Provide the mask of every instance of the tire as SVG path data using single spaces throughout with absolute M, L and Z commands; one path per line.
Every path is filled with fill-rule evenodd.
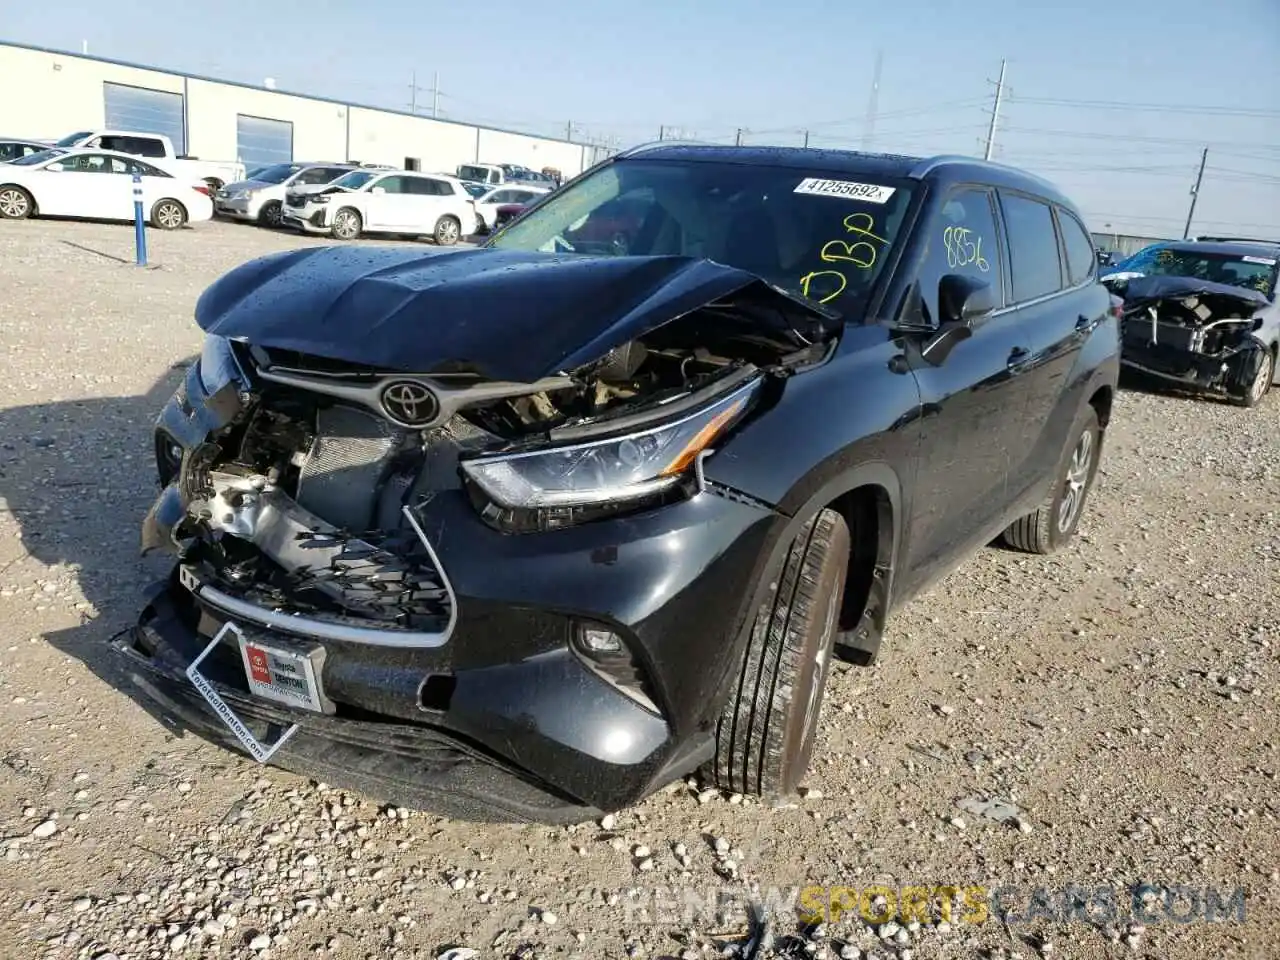
M 188 217 L 186 209 L 180 202 L 170 199 L 162 199 L 156 203 L 152 209 L 150 221 L 152 225 L 158 229 L 169 231 L 179 229 L 186 224 Z
M 335 213 L 331 229 L 332 236 L 336 239 L 347 241 L 358 239 L 362 231 L 362 219 L 357 210 L 345 206 Z
M 16 220 L 25 219 L 33 214 L 35 209 L 34 198 L 24 189 L 14 185 L 0 186 L 0 218 Z
M 851 546 L 849 529 L 840 513 L 826 508 L 805 524 L 787 551 L 781 568 L 772 575 L 769 595 L 757 611 L 735 687 L 718 722 L 715 755 L 707 772 L 719 787 L 729 791 L 772 798 L 792 795 L 807 771 L 815 737 L 823 690 L 830 666 Z
M 282 225 L 282 203 L 279 201 L 269 201 L 260 210 L 258 217 L 258 221 L 260 225 L 273 229 L 278 228 Z
M 1034 554 L 1048 554 L 1061 548 L 1074 536 L 1099 464 L 1103 435 L 1096 411 L 1092 405 L 1087 405 L 1072 434 L 1072 439 L 1059 466 L 1050 496 L 1033 512 L 1015 521 L 1002 534 L 1003 543 L 1014 549 Z
M 1259 405 L 1270 389 L 1275 372 L 1275 355 L 1265 346 L 1258 344 L 1254 350 L 1237 354 L 1228 373 L 1228 392 L 1233 402 L 1242 407 L 1250 408 Z
M 440 246 L 451 246 L 457 243 L 461 233 L 461 224 L 457 218 L 450 215 L 440 217 L 435 226 L 433 237 L 436 244 Z

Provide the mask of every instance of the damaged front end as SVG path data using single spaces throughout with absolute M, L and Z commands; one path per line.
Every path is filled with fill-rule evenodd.
M 315 696 L 286 706 L 321 711 L 336 720 L 404 724 L 435 734 L 579 802 L 606 806 L 637 799 L 654 777 L 696 764 L 687 724 L 700 697 L 682 688 L 703 675 L 686 669 L 697 656 L 717 657 L 713 630 L 728 633 L 773 514 L 770 506 L 707 482 L 700 466 L 739 424 L 777 402 L 788 378 L 830 357 L 842 326 L 828 315 L 740 272 L 704 263 L 666 264 L 663 272 L 697 270 L 707 303 L 675 311 L 660 293 L 624 297 L 625 321 L 594 325 L 582 350 L 555 348 L 561 354 L 594 357 L 558 368 L 518 352 L 523 380 L 493 375 L 515 372 L 516 360 L 466 368 L 406 353 L 400 366 L 378 361 L 354 331 L 349 352 L 317 335 L 315 349 L 301 349 L 299 329 L 223 334 L 210 322 L 204 350 L 156 421 L 156 459 L 162 491 L 143 523 L 143 549 L 169 551 L 178 559 L 173 579 L 133 635 L 128 653 L 185 666 L 233 622 L 246 644 L 319 656 Z M 210 658 L 219 688 L 244 716 L 261 707 L 233 648 Z M 679 641 L 670 627 L 706 617 L 709 647 L 680 661 L 663 646 Z M 634 764 L 630 777 L 601 778 L 592 763 Z M 707 604 L 707 589 L 723 599 L 723 609 Z
M 1266 356 L 1267 346 L 1254 336 L 1264 323 L 1259 312 L 1269 304 L 1263 294 L 1244 288 L 1183 277 L 1120 275 L 1108 285 L 1123 297 L 1122 330 L 1122 366 L 1202 391 L 1240 398 L 1246 397 Z

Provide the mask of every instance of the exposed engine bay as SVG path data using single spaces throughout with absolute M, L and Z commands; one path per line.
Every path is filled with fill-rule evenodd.
M 1143 372 L 1224 393 L 1238 394 L 1247 389 L 1256 371 L 1260 352 L 1267 348 L 1251 335 L 1262 325 L 1256 311 L 1268 302 L 1260 294 L 1241 288 L 1180 277 L 1126 277 L 1107 285 L 1124 299 L 1122 318 L 1123 364 Z
M 192 589 L 283 615 L 307 617 L 311 633 L 351 639 L 372 631 L 397 631 L 426 643 L 449 632 L 455 614 L 450 586 L 417 519 L 417 509 L 444 491 L 462 491 L 487 523 L 506 534 L 552 529 L 696 493 L 701 479 L 696 458 L 710 453 L 709 442 L 768 399 L 785 377 L 830 355 L 836 336 L 792 327 L 799 317 L 749 299 L 714 302 L 607 350 L 600 359 L 570 371 L 530 382 L 496 381 L 470 373 L 414 374 L 212 336 L 199 363 L 157 424 L 157 463 L 166 488 L 144 527 L 144 547 L 172 549 L 180 556 Z M 217 413 L 213 428 L 198 437 L 190 430 L 200 408 Z

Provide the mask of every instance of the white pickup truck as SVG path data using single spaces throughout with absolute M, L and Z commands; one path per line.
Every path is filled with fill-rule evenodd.
M 245 180 L 245 166 L 237 161 L 210 161 L 184 155 L 178 156 L 169 137 L 159 134 L 118 130 L 77 131 L 57 141 L 56 146 L 67 148 L 97 148 L 113 150 L 146 158 L 176 176 L 188 177 L 194 181 L 203 181 L 210 187 L 211 193 L 228 183 Z

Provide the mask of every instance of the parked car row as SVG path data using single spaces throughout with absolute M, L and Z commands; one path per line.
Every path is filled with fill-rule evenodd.
M 177 156 L 170 140 L 163 135 L 114 130 L 78 131 L 53 142 L 16 138 L 0 139 L 0 163 L 8 173 L 0 179 L 0 216 L 12 219 L 40 214 L 126 220 L 134 217 L 133 197 L 126 181 L 141 175 L 147 216 L 154 225 L 172 228 L 216 215 L 273 227 L 287 227 L 347 240 L 366 234 L 428 235 L 447 246 L 464 235 L 489 233 L 497 226 L 497 210 L 506 203 L 525 203 L 557 187 L 560 171 L 536 172 L 514 164 L 461 164 L 457 175 L 394 169 L 388 165 L 333 161 L 276 163 L 245 171 L 243 164 Z M 84 180 L 79 174 L 120 174 L 122 180 Z

